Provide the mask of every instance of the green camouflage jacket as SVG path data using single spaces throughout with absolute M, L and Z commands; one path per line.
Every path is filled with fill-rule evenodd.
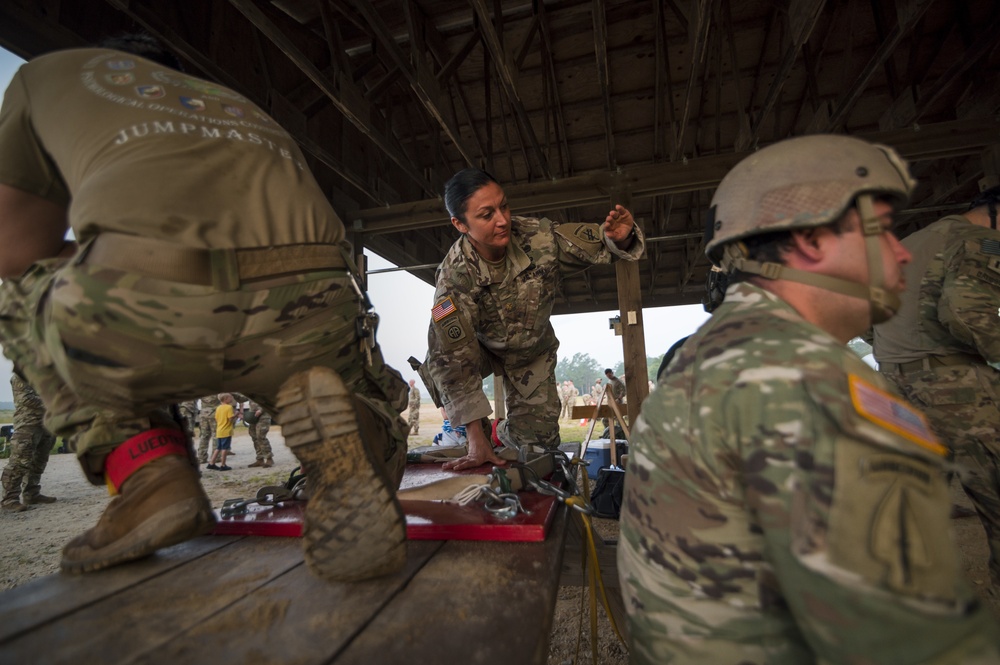
M 511 237 L 506 258 L 507 276 L 500 284 L 492 284 L 489 266 L 482 260 L 464 236 L 453 245 L 437 270 L 434 305 L 428 336 L 428 371 L 453 424 L 465 424 L 490 415 L 492 409 L 482 387 L 482 379 L 490 374 L 505 375 L 523 397 L 529 395 L 554 373 L 558 343 L 549 320 L 563 277 L 592 265 L 611 263 L 614 259 L 637 260 L 645 249 L 640 228 L 628 251 L 622 251 L 605 238 L 599 224 L 553 222 L 547 218 L 511 217 Z
M 874 328 L 874 354 L 879 362 L 906 362 L 932 355 L 968 354 L 977 355 L 994 364 L 1000 361 L 1000 232 L 973 224 L 961 216 L 948 216 L 909 236 L 902 241 L 915 257 L 904 269 L 908 287 L 904 294 L 899 316 Z
M 637 418 L 626 481 L 618 557 L 620 577 L 631 629 L 631 663 L 791 664 L 796 663 L 999 663 L 996 626 L 963 581 L 949 523 L 950 499 L 944 475 L 947 451 L 932 435 L 923 416 L 888 390 L 886 382 L 850 350 L 771 293 L 740 282 L 729 288 L 723 305 L 680 349 Z

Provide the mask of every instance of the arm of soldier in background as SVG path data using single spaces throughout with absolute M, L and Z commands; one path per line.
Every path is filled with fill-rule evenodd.
M 20 276 L 34 263 L 42 259 L 73 256 L 77 247 L 76 243 L 66 241 L 65 237 L 68 226 L 66 207 L 22 190 L 0 183 L 0 280 Z
M 972 250 L 967 242 L 955 243 L 954 251 L 949 252 L 943 257 L 946 269 L 937 308 L 939 320 L 955 338 L 975 349 L 993 368 L 1000 368 L 1000 256 Z M 981 248 L 981 243 L 970 243 Z

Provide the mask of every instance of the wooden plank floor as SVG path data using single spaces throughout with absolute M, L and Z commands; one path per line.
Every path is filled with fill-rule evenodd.
M 0 663 L 203 664 L 249 663 L 316 664 L 474 664 L 545 663 L 560 575 L 567 513 L 561 507 L 543 543 L 509 543 L 454 541 L 410 541 L 405 569 L 395 575 L 356 584 L 330 584 L 310 575 L 304 566 L 298 538 L 205 536 L 163 551 L 151 558 L 95 574 L 80 576 L 53 575 L 0 594 Z

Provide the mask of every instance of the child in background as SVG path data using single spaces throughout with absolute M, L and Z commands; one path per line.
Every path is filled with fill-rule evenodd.
M 228 393 L 223 393 L 218 396 L 221 403 L 215 410 L 216 430 L 216 445 L 206 469 L 225 471 L 232 470 L 226 463 L 227 455 L 231 449 L 232 435 L 236 419 L 236 415 L 233 405 L 234 397 Z M 221 452 L 221 465 L 217 466 L 216 461 L 219 457 Z

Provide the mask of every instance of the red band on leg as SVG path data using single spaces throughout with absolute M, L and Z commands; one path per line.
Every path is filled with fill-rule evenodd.
M 159 428 L 146 431 L 128 439 L 108 455 L 105 461 L 105 475 L 111 494 L 116 494 L 123 483 L 138 469 L 156 459 L 169 455 L 177 455 L 185 457 L 189 454 L 185 435 L 182 431 L 168 428 Z
M 498 425 L 504 419 L 495 419 L 492 423 L 492 430 L 491 439 L 494 447 L 503 447 L 503 444 L 499 438 L 497 433 Z

